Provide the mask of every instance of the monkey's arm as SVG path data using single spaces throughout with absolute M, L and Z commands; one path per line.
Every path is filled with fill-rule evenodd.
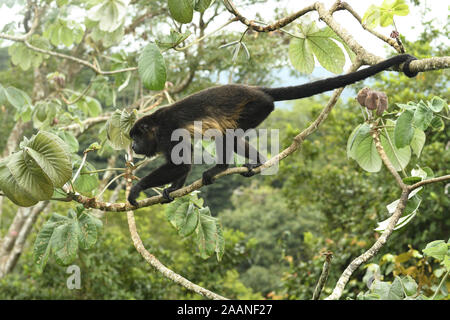
M 140 180 L 137 184 L 132 187 L 129 195 L 128 200 L 132 205 L 136 206 L 137 204 L 136 200 L 138 197 L 140 192 L 149 188 L 160 186 L 170 183 L 175 183 L 169 189 L 169 193 L 181 187 L 184 183 L 191 166 L 188 164 L 182 164 L 178 165 L 168 162 L 167 163 L 158 168 Z M 168 192 L 164 192 L 164 196 L 170 201 L 170 198 L 168 198 Z

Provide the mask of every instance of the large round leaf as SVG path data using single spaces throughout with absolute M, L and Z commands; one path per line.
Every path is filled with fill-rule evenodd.
M 0 188 L 9 199 L 14 203 L 18 205 L 23 207 L 27 207 L 35 205 L 39 200 L 34 198 L 25 190 L 18 185 L 7 166 L 8 158 L 7 158 L 0 161 Z
M 52 196 L 54 187 L 52 182 L 48 176 L 39 166 L 36 162 L 23 151 L 11 155 L 7 164 L 7 166 L 18 185 L 21 188 L 28 192 L 31 197 L 38 200 L 49 200 Z
M 310 74 L 313 72 L 315 64 L 314 55 L 306 40 L 306 39 L 297 38 L 293 38 L 290 43 L 289 50 L 289 54 L 290 60 L 293 66 L 299 71 L 306 74 Z
M 51 180 L 55 187 L 61 187 L 72 177 L 72 168 L 69 154 L 67 151 L 67 147 L 63 140 L 57 136 L 49 132 L 41 131 L 28 143 L 24 150 L 39 166 Z
M 107 135 L 110 142 L 114 149 L 118 150 L 125 149 L 130 145 L 131 141 L 129 137 L 129 132 L 134 124 L 136 120 L 136 116 L 134 112 L 129 113 L 125 110 L 121 111 L 117 109 L 110 118 L 107 123 Z
M 374 140 L 370 134 L 368 134 L 363 137 L 357 141 L 355 141 L 355 159 L 361 167 L 365 170 L 369 172 L 377 172 L 381 171 L 382 161 L 377 151 Z
M 365 123 L 357 127 L 350 136 L 347 145 L 347 151 L 348 157 L 355 159 L 361 167 L 365 170 L 369 172 L 377 172 L 381 170 L 382 162 L 379 156 L 376 148 L 375 143 L 371 134 L 369 125 Z
M 325 29 L 308 35 L 307 40 L 311 48 L 318 60 L 321 65 L 326 69 L 336 74 L 339 74 L 343 72 L 343 68 L 345 65 L 345 56 L 343 52 L 339 46 L 331 39 L 333 35 L 328 31 L 331 29 Z
M 139 58 L 138 65 L 138 70 L 144 84 L 144 86 L 151 90 L 160 90 L 164 89 L 167 76 L 166 67 L 164 59 L 157 45 L 150 42 L 144 49 L 142 53 Z

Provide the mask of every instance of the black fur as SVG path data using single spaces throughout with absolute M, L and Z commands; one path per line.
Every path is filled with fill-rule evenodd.
M 133 140 L 132 147 L 135 153 L 150 157 L 160 152 L 167 159 L 165 164 L 140 180 L 137 184 L 132 187 L 128 200 L 133 205 L 137 205 L 136 200 L 140 192 L 149 188 L 165 185 L 171 183 L 170 187 L 164 190 L 163 195 L 169 203 L 172 199 L 169 194 L 183 186 L 192 166 L 186 163 L 178 164 L 172 162 L 171 156 L 172 148 L 180 142 L 171 140 L 172 133 L 175 129 L 192 127 L 195 121 L 203 121 L 207 127 L 216 128 L 223 132 L 222 141 L 226 139 L 225 129 L 241 129 L 246 130 L 257 127 L 274 109 L 274 101 L 290 100 L 304 98 L 335 89 L 360 81 L 396 65 L 404 64 L 403 71 L 407 76 L 412 77 L 416 75 L 409 68 L 409 64 L 416 58 L 405 54 L 393 57 L 375 65 L 350 74 L 335 77 L 297 86 L 277 88 L 270 88 L 239 85 L 226 85 L 211 88 L 198 92 L 138 120 L 130 131 L 130 136 Z M 226 143 L 218 144 L 216 138 L 216 151 L 222 161 L 203 173 L 203 183 L 207 185 L 213 183 L 213 177 L 228 168 L 227 161 L 235 152 L 247 158 L 252 154 L 250 150 L 256 154 L 256 159 L 249 159 L 252 163 L 244 165 L 250 170 L 242 176 L 249 177 L 253 175 L 252 169 L 263 164 L 266 160 L 243 139 L 236 137 L 234 141 L 234 148 L 227 147 Z M 192 151 L 191 143 L 185 146 Z

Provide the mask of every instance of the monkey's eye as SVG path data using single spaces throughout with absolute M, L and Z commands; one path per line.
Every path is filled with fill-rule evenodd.
M 145 124 L 142 124 L 140 128 L 141 128 L 141 131 L 145 133 L 146 132 L 149 130 L 149 125 L 144 123 Z

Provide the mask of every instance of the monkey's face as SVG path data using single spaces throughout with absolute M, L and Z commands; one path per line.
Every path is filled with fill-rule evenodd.
M 144 123 L 138 121 L 133 127 L 130 131 L 130 136 L 132 140 L 132 148 L 135 153 L 145 155 L 148 157 L 154 156 L 157 152 L 157 148 L 158 142 L 157 144 L 156 130 L 154 127 L 150 127 L 148 124 Z

